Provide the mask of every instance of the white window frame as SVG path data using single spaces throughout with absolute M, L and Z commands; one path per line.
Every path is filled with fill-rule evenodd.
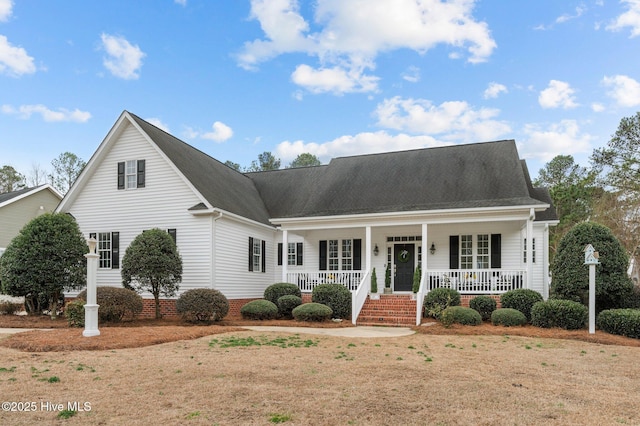
M 536 237 L 532 238 L 532 263 L 536 263 Z M 527 239 L 528 238 L 524 237 L 523 242 L 523 262 L 527 264 Z
M 331 239 L 333 240 L 328 240 L 328 270 L 336 271 L 340 269 L 340 263 L 339 259 L 340 255 L 340 251 L 339 240 L 335 239 Z
M 459 265 L 460 269 L 474 269 L 474 254 L 473 239 L 473 235 L 468 234 L 466 235 L 460 235 L 459 252 Z
M 262 240 L 257 238 L 253 238 L 252 258 L 253 272 L 262 272 L 262 255 L 263 257 L 262 248 Z
M 476 260 L 476 264 L 478 269 L 489 269 L 491 264 L 491 247 L 490 242 L 491 242 L 489 234 L 477 234 Z
M 112 269 L 112 236 L 111 232 L 97 232 L 97 254 L 100 256 L 98 264 L 100 269 Z
M 287 251 L 287 265 L 290 266 L 296 266 L 297 260 L 297 243 L 293 242 L 289 242 L 288 244 Z
M 137 173 L 138 171 L 137 167 L 138 160 L 127 160 L 125 163 L 125 189 L 137 189 Z
M 343 239 L 341 243 L 341 260 L 340 264 L 343 271 L 353 270 L 353 239 Z

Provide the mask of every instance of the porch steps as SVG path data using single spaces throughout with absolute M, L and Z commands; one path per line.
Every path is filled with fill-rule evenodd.
M 416 301 L 411 299 L 411 295 L 389 295 L 381 294 L 379 300 L 371 300 L 368 296 L 357 320 L 357 325 L 363 325 L 370 326 L 374 325 L 389 326 L 414 326 L 416 321 Z

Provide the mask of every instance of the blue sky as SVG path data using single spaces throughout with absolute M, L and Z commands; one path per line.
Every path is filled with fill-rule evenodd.
M 286 166 L 300 153 L 311 152 L 327 163 L 331 157 L 514 138 L 533 175 L 557 154 L 571 154 L 584 166 L 594 148 L 605 146 L 622 118 L 634 115 L 640 108 L 640 0 L 529 1 L 417 0 L 219 0 L 135 0 L 86 1 L 0 0 L 0 165 L 10 164 L 27 177 L 35 164 L 49 170 L 51 160 L 66 150 L 88 160 L 123 110 L 131 111 L 221 161 L 230 160 L 246 167 L 263 151 L 272 151 Z

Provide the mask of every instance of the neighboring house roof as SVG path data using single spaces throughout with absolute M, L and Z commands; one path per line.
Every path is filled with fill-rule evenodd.
M 39 186 L 34 187 L 24 188 L 19 190 L 6 193 L 0 194 L 0 208 L 20 200 L 41 191 L 47 190 L 49 191 L 60 200 L 64 197 L 54 188 L 49 184 L 44 184 Z
M 547 190 L 533 188 L 525 163 L 519 159 L 515 142 L 511 140 L 450 146 L 336 158 L 327 165 L 260 172 L 240 173 L 133 114 L 125 110 L 88 164 L 100 161 L 100 153 L 106 145 L 115 139 L 126 119 L 135 124 L 157 147 L 200 195 L 204 201 L 188 208 L 193 212 L 217 208 L 262 223 L 271 225 L 270 218 L 310 218 L 323 216 L 431 210 L 468 209 L 487 207 L 531 206 L 538 209 L 536 220 L 557 220 L 554 209 L 540 210 L 552 204 Z M 66 197 L 73 198 L 89 172 L 87 166 Z

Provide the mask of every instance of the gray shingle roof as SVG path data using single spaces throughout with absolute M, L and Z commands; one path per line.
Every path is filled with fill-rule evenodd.
M 10 200 L 17 197 L 21 195 L 29 192 L 37 188 L 38 187 L 28 187 L 30 188 L 25 188 L 18 190 L 10 192 L 0 194 L 0 204 Z
M 137 123 L 206 199 L 213 206 L 262 223 L 270 223 L 269 218 L 309 217 L 407 211 L 550 204 L 551 200 L 546 190 L 533 188 L 525 163 L 520 161 L 514 140 L 500 141 L 337 158 L 332 160 L 328 165 L 261 172 L 240 173 L 136 116 L 130 114 Z M 538 216 L 536 220 L 554 220 L 556 211 L 552 208 Z

